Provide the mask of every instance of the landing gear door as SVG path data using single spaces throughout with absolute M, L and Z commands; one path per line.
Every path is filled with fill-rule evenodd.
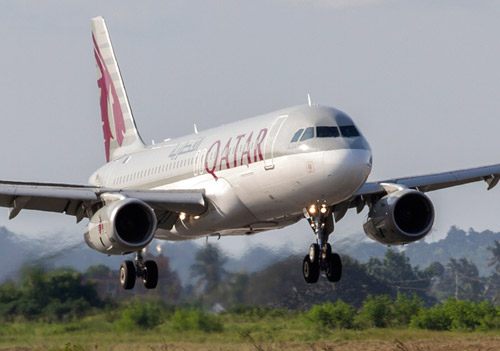
M 281 129 L 283 124 L 288 116 L 289 115 L 282 115 L 277 118 L 273 123 L 268 134 L 264 143 L 264 169 L 269 170 L 274 169 L 274 163 L 273 159 L 275 154 L 275 145 L 278 134 Z

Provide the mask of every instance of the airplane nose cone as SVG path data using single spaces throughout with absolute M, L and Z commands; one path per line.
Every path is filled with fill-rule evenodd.
M 323 159 L 326 180 L 332 188 L 341 193 L 343 197 L 348 197 L 358 190 L 365 182 L 371 172 L 372 164 L 372 156 L 370 150 L 362 149 L 345 149 L 341 150 L 334 150 L 325 152 Z

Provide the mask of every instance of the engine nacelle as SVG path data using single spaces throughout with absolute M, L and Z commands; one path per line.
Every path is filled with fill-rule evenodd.
M 432 227 L 434 220 L 434 208 L 432 203 L 428 197 L 423 193 L 419 191 L 408 189 L 403 189 L 390 194 L 384 197 L 375 203 L 369 212 L 367 221 L 364 225 L 364 230 L 368 237 L 381 243 L 387 245 L 401 245 L 410 243 L 419 240 L 429 233 Z
M 151 242 L 154 236 L 157 222 L 156 217 L 152 209 L 145 203 L 142 200 L 126 198 L 114 202 L 99 209 L 90 219 L 84 238 L 87 244 L 93 249 L 109 255 L 121 255 L 141 250 Z

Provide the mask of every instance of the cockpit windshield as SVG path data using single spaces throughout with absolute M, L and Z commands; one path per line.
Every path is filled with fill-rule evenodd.
M 317 126 L 316 129 L 317 137 L 319 138 L 338 137 L 340 136 L 339 130 L 337 127 L 331 126 Z
M 342 135 L 344 137 L 356 137 L 360 136 L 359 132 L 358 131 L 354 125 L 349 125 L 345 126 L 341 126 L 339 127 Z
M 304 132 L 304 133 L 301 138 L 300 141 L 304 141 L 309 139 L 314 138 L 314 128 L 312 127 L 308 127 Z
M 344 126 L 323 126 L 309 127 L 304 130 L 304 127 L 296 131 L 291 140 L 291 144 L 299 141 L 303 141 L 317 137 L 318 138 L 333 138 L 342 137 L 346 138 L 359 137 L 360 135 L 358 129 L 353 125 L 348 125 Z
M 292 143 L 298 141 L 304 129 L 299 129 L 294 135 L 291 140 Z

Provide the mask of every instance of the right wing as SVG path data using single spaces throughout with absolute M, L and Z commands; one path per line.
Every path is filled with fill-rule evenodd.
M 455 171 L 446 172 L 427 175 L 390 179 L 381 181 L 367 183 L 354 195 L 367 195 L 379 193 L 385 191 L 381 184 L 399 184 L 417 190 L 424 192 L 428 192 L 479 181 L 486 181 L 489 190 L 494 187 L 500 179 L 500 165 L 487 166 Z
M 374 182 L 367 182 L 349 199 L 332 207 L 336 222 L 342 219 L 349 208 L 356 208 L 359 214 L 367 204 L 370 206 L 376 201 L 390 192 L 399 185 L 408 188 L 424 192 L 428 192 L 479 181 L 486 181 L 488 191 L 498 184 L 500 177 L 500 164 L 495 165 L 473 168 L 462 170 L 424 175 L 390 179 Z
M 78 222 L 84 218 L 102 202 L 101 195 L 108 194 L 122 195 L 126 197 L 135 198 L 143 201 L 153 208 L 159 219 L 163 214 L 184 212 L 195 215 L 203 213 L 207 206 L 204 190 L 122 190 L 101 188 L 92 186 L 63 184 L 24 182 L 0 181 L 0 207 L 10 207 L 9 219 L 16 217 L 22 209 L 64 213 L 75 216 Z

